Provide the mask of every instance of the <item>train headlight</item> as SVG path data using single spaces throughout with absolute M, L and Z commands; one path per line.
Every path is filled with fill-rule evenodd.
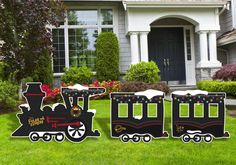
M 71 110 L 71 112 L 70 112 L 73 117 L 79 117 L 81 114 L 81 109 L 77 106 L 73 106 Z

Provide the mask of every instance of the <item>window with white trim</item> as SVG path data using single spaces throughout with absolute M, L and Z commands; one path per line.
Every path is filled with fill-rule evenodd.
M 95 55 L 96 45 L 96 38 L 100 32 L 114 32 L 114 13 L 113 9 L 105 8 L 101 8 L 97 9 L 74 9 L 68 10 L 65 23 L 63 24 L 60 23 L 60 28 L 52 28 L 53 40 L 53 45 L 54 49 L 53 54 L 53 70 L 56 74 L 65 72 L 63 70 L 64 67 L 75 67 L 86 66 L 90 68 L 95 72 L 96 53 Z

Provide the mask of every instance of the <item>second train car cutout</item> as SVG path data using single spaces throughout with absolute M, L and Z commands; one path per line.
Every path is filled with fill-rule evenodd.
M 143 92 L 129 93 L 111 93 L 110 97 L 111 99 L 111 137 L 116 138 L 120 138 L 122 142 L 128 142 L 130 139 L 134 142 L 139 142 L 142 138 L 143 142 L 150 142 L 154 138 L 159 138 L 168 137 L 168 133 L 164 131 L 164 93 L 160 91 L 154 90 L 147 90 Z M 127 116 L 120 116 L 119 113 L 121 104 L 126 104 L 127 108 Z M 140 109 L 142 113 L 138 116 L 134 114 L 135 107 L 138 103 Z M 151 111 L 150 106 L 152 104 L 152 110 L 154 114 L 149 115 L 149 111 Z

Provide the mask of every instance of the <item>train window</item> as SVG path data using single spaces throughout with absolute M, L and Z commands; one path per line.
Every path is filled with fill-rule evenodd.
M 211 118 L 215 118 L 219 117 L 218 114 L 218 104 L 216 103 L 210 103 L 209 106 L 209 117 Z
M 157 108 L 157 104 L 155 103 L 149 103 L 148 106 L 148 117 L 157 117 L 157 113 L 158 109 Z
M 136 104 L 138 103 L 134 104 L 133 105 L 133 117 L 136 119 L 141 119 L 142 117 L 142 110 L 143 112 L 142 108 L 142 104 Z
M 203 118 L 204 116 L 204 104 L 200 103 L 196 103 L 198 104 L 194 104 L 194 117 L 199 118 Z
M 77 98 L 77 102 L 79 102 L 77 104 L 81 107 L 83 108 L 84 103 L 84 99 L 82 98 Z
M 180 118 L 184 118 L 189 117 L 189 104 L 184 103 L 180 103 L 179 106 L 179 116 Z
M 128 104 L 117 104 L 119 105 L 118 112 L 118 117 L 123 118 L 127 118 L 128 116 Z
M 73 97 L 69 97 L 70 104 L 72 105 L 73 103 Z

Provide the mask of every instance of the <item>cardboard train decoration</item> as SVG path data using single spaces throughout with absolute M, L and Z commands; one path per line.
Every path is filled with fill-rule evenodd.
M 86 87 L 79 85 L 71 86 L 64 88 L 62 88 L 61 93 L 65 104 L 55 104 L 52 108 L 49 106 L 44 106 L 42 109 L 42 104 L 45 94 L 41 89 L 41 83 L 27 83 L 27 90 L 23 94 L 28 104 L 23 105 L 19 106 L 23 113 L 17 115 L 21 124 L 23 124 L 11 135 L 14 137 L 29 137 L 33 141 L 37 141 L 41 139 L 47 142 L 52 140 L 52 136 L 57 142 L 61 142 L 66 138 L 73 142 L 79 142 L 83 141 L 87 137 L 99 137 L 100 135 L 99 130 L 92 130 L 93 120 L 96 110 L 89 110 L 89 98 L 93 96 L 105 93 L 105 88 L 94 88 Z M 83 106 L 77 102 L 83 100 Z
M 183 142 L 187 143 L 191 140 L 196 143 L 201 142 L 202 138 L 207 143 L 211 142 L 215 138 L 229 138 L 229 133 L 224 131 L 225 125 L 225 104 L 224 106 L 225 93 L 209 93 L 205 91 L 195 90 L 190 91 L 177 91 L 172 93 L 172 137 L 177 138 L 181 138 Z M 127 142 L 131 140 L 138 143 L 141 139 L 145 142 L 149 142 L 153 138 L 157 138 L 168 137 L 168 133 L 164 131 L 164 93 L 156 90 L 146 90 L 148 91 L 133 93 L 111 93 L 111 137 L 116 138 L 120 138 L 122 142 Z M 135 104 L 142 104 L 142 116 L 138 117 L 133 114 L 134 109 L 133 108 Z M 199 105 L 202 104 L 203 116 L 197 118 L 194 114 L 196 110 L 194 105 Z M 120 105 L 126 104 L 127 106 L 128 116 L 119 116 Z M 156 105 L 156 116 L 148 117 L 149 105 L 152 104 Z M 187 110 L 189 114 L 183 117 L 180 114 L 182 104 L 187 105 Z M 209 113 L 211 105 L 216 106 L 217 114 L 216 116 L 210 116 Z
M 93 130 L 93 120 L 96 110 L 89 109 L 89 98 L 98 95 L 105 93 L 105 88 L 85 87 L 78 84 L 74 86 L 63 87 L 61 90 L 61 95 L 65 104 L 56 103 L 51 107 L 42 105 L 45 94 L 41 89 L 41 83 L 27 83 L 27 89 L 23 94 L 28 104 L 19 105 L 23 113 L 17 114 L 21 126 L 11 135 L 14 137 L 28 137 L 33 141 L 37 141 L 41 139 L 46 142 L 51 141 L 53 137 L 58 142 L 62 142 L 66 138 L 73 142 L 81 142 L 87 137 L 100 137 L 99 130 Z M 225 93 L 209 93 L 205 91 L 194 90 L 188 91 L 176 91 L 171 94 L 172 104 L 172 126 L 171 133 L 172 137 L 181 139 L 186 143 L 192 141 L 196 143 L 203 141 L 209 144 L 213 139 L 224 138 L 229 138 L 229 134 L 225 129 L 225 107 L 224 103 L 225 97 Z M 141 141 L 145 142 L 149 142 L 153 139 L 166 138 L 170 137 L 164 128 L 164 113 L 164 93 L 160 91 L 150 89 L 145 91 L 133 93 L 127 92 L 116 92 L 110 94 L 111 108 L 111 138 L 120 138 L 122 142 L 126 142 L 130 141 L 137 142 Z M 200 105 L 202 114 L 201 116 L 196 115 L 197 110 L 196 105 Z M 217 113 L 212 117 L 210 112 L 213 106 Z M 135 112 L 137 104 L 141 113 L 137 116 Z M 181 113 L 184 108 L 187 113 L 184 115 Z M 123 104 L 125 115 L 121 113 Z
M 207 143 L 211 142 L 215 138 L 225 138 L 229 137 L 229 133 L 225 131 L 225 104 L 224 106 L 225 93 L 209 93 L 205 91 L 196 90 L 194 91 L 179 91 L 173 92 L 171 96 L 172 98 L 172 137 L 181 137 L 184 142 L 188 142 L 192 140 L 197 143 L 203 139 Z M 188 108 L 188 116 L 181 116 L 180 113 L 181 109 L 181 105 L 186 105 Z M 197 105 L 201 105 L 203 114 L 202 115 L 198 115 L 194 112 L 198 109 L 194 107 Z M 215 105 L 216 113 L 213 117 L 210 113 L 211 109 Z
M 135 142 L 139 142 L 141 139 L 145 142 L 149 142 L 153 138 L 157 138 L 168 137 L 167 132 L 164 132 L 164 93 L 159 91 L 153 90 L 148 90 L 144 92 L 130 93 L 111 93 L 110 98 L 111 96 L 111 136 L 114 138 L 120 138 L 122 142 L 127 142 L 132 139 Z M 119 116 L 119 110 L 120 104 L 126 104 L 127 106 L 128 116 L 124 117 Z M 148 117 L 148 104 L 154 104 L 156 108 L 155 109 L 157 113 L 156 117 Z M 134 104 L 141 104 L 142 108 L 142 116 L 136 116 L 133 114 L 134 110 Z

